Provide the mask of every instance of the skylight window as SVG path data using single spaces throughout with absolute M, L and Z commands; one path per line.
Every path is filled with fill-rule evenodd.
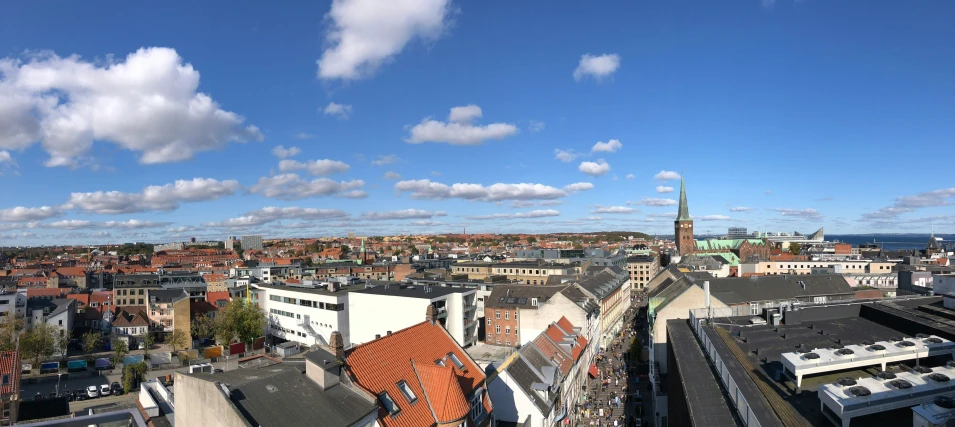
M 378 397 L 380 402 L 384 408 L 388 411 L 389 415 L 395 415 L 401 410 L 387 392 L 382 392 Z
M 435 364 L 442 367 L 446 366 L 444 361 L 440 359 L 438 359 L 434 361 Z
M 460 369 L 464 370 L 464 365 L 457 356 L 453 353 L 448 353 L 447 357 Z
M 405 396 L 409 403 L 413 403 L 417 400 L 416 396 L 409 386 L 406 381 L 401 381 L 396 384 L 401 393 Z

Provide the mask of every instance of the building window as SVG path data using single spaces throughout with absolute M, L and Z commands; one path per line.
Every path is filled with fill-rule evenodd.
M 496 325 L 495 328 L 495 333 L 500 334 L 501 332 L 501 327 L 500 325 Z
M 495 317 L 496 319 L 500 319 L 501 318 L 500 315 L 500 311 L 495 311 Z
M 491 325 L 492 323 L 492 321 L 489 317 L 487 320 L 487 325 Z
M 510 318 L 510 313 L 509 311 L 505 311 L 505 320 L 509 320 Z
M 400 409 L 387 392 L 383 392 L 378 396 L 380 402 L 384 408 L 388 411 L 389 415 L 393 416 L 398 413 Z
M 757 303 L 751 303 L 750 306 L 751 310 L 751 315 L 759 315 L 760 310 L 759 309 L 759 304 Z
M 409 403 L 413 403 L 417 400 L 416 396 L 408 385 L 405 381 L 401 381 L 396 384 L 399 389 L 406 398 Z
M 512 345 L 511 344 L 511 342 L 509 341 L 505 341 L 505 345 L 508 346 Z
M 464 369 L 464 365 L 457 356 L 453 353 L 449 352 L 447 356 L 458 368 L 463 370 Z
M 509 335 L 511 330 L 510 326 L 506 327 L 505 332 L 506 330 L 505 334 Z

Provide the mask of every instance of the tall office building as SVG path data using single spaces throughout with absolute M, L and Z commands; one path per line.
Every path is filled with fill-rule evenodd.
M 748 238 L 748 231 L 746 227 L 728 227 L 727 239 L 743 239 Z
M 263 250 L 263 240 L 261 235 L 246 235 L 241 237 L 241 246 L 243 250 Z

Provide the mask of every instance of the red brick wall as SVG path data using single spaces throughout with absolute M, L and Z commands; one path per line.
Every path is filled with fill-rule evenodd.
M 883 291 L 878 289 L 868 289 L 866 290 L 861 290 L 855 291 L 855 299 L 866 299 L 883 298 Z
M 851 251 L 852 245 L 847 243 L 838 243 L 840 244 L 835 244 L 835 254 L 842 255 L 846 255 L 851 254 Z
M 515 347 L 521 342 L 519 335 L 518 324 L 519 311 L 515 308 L 506 309 L 485 307 L 485 336 L 481 338 L 486 344 Z

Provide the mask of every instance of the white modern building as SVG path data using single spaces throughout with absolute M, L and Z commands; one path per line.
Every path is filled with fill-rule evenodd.
M 254 302 L 262 308 L 268 318 L 267 334 L 279 339 L 298 342 L 308 346 L 319 344 L 327 346 L 332 333 L 336 331 L 341 332 L 346 348 L 353 342 L 350 337 L 348 302 L 350 295 L 354 290 L 363 289 L 365 285 L 353 285 L 341 286 L 335 283 L 312 285 L 284 285 L 264 283 L 251 284 L 250 290 Z M 380 320 L 387 311 L 381 311 L 376 319 Z
M 261 235 L 245 235 L 241 237 L 241 246 L 243 250 L 263 250 L 263 240 Z
M 0 316 L 5 316 L 12 312 L 17 316 L 25 316 L 26 312 L 27 298 L 26 289 L 20 289 L 18 290 L 6 290 L 0 291 Z
M 418 324 L 426 313 L 429 305 L 434 307 L 437 319 L 453 338 L 464 348 L 476 343 L 478 326 L 476 299 L 477 290 L 472 289 L 409 285 L 396 283 L 389 283 L 350 292 L 348 299 L 348 311 L 351 340 L 354 344 L 371 341 L 380 336 Z

